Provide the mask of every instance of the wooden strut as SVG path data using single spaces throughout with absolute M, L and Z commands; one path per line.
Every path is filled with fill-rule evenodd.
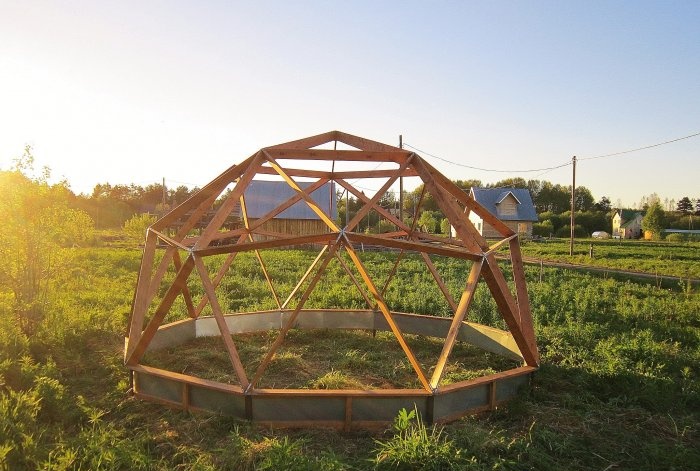
M 384 296 L 389 285 L 396 273 L 400 262 L 405 254 L 406 250 L 402 248 L 399 253 L 395 262 L 389 274 L 381 291 L 382 296 Z M 417 214 L 422 205 L 423 200 L 426 193 L 426 189 L 424 185 L 419 198 L 417 205 L 414 206 L 414 209 L 412 221 L 410 229 L 407 235 L 410 240 L 414 233 L 415 229 L 417 225 Z
M 240 252 L 232 252 L 228 254 L 226 259 L 218 271 L 214 279 L 213 284 L 216 290 L 219 285 L 228 271 L 233 262 L 236 257 Z M 198 317 L 206 306 L 209 298 L 205 295 L 203 295 L 195 311 L 195 317 Z M 241 244 L 248 236 L 244 234 L 238 238 L 237 244 Z
M 255 249 L 254 252 L 258 261 L 260 265 L 268 286 L 279 309 L 281 309 L 281 304 L 278 296 L 275 290 L 270 276 L 259 250 Z M 241 213 L 243 217 L 244 227 L 249 230 L 248 237 L 251 242 L 253 242 L 253 235 L 250 231 L 250 226 L 248 218 L 247 213 L 244 194 L 242 192 L 240 196 Z
M 375 310 L 376 308 L 374 304 L 361 286 L 359 282 L 355 276 L 352 272 L 350 268 L 339 253 L 336 253 L 336 258 L 340 263 L 342 267 L 349 276 L 351 280 L 358 290 L 364 299 L 367 305 L 370 310 Z
M 469 309 L 474 296 L 481 271 L 484 261 L 473 263 L 465 288 L 455 312 L 440 355 L 437 362 L 430 381 L 430 385 L 433 390 L 437 389 L 443 374 L 445 366 L 454 346 L 463 321 Z
M 228 352 L 231 363 L 240 383 L 241 387 L 245 389 L 250 385 L 246 374 L 225 319 L 214 288 L 203 260 L 199 257 L 195 257 L 195 264 L 199 273 L 202 283 L 210 304 L 223 341 Z
M 485 240 L 472 225 L 460 218 L 460 210 L 456 203 L 446 195 L 452 192 L 447 192 L 433 183 L 432 175 L 427 169 L 427 164 L 421 159 L 415 159 L 413 166 L 418 172 L 443 212 L 452 222 L 458 235 L 474 250 L 481 250 L 486 263 L 481 272 L 498 307 L 528 366 L 538 366 L 538 354 L 531 343 L 524 334 L 519 321 L 521 317 L 515 300 L 509 289 L 501 271 L 493 254 L 486 255 L 489 249 Z M 463 193 L 456 186 L 452 185 L 458 192 Z
M 413 152 L 336 131 L 262 149 L 238 165 L 233 166 L 154 224 L 147 233 L 129 326 L 125 362 L 131 369 L 136 368 L 177 297 L 182 293 L 189 317 L 196 319 L 209 303 L 242 392 L 263 392 L 256 387 L 327 270 L 329 263 L 336 258 L 372 311 L 380 311 L 413 368 L 424 391 L 429 395 L 437 393 L 446 367 L 474 298 L 479 279 L 483 277 L 510 331 L 506 348 L 515 354 L 518 349 L 528 366 L 535 367 L 539 361 L 518 236 L 501 221 Z M 217 289 L 240 251 L 254 252 L 279 311 L 287 319 L 250 380 L 247 375 L 216 294 Z M 454 313 L 439 357 L 429 378 L 408 343 L 384 297 L 406 251 L 418 252 Z M 324 245 L 287 298 L 281 302 L 260 250 L 312 243 Z M 257 220 L 249 220 L 244 192 L 256 174 L 279 175 L 296 193 Z M 265 223 L 300 201 L 304 202 L 328 228 L 328 233 L 290 237 L 261 229 Z M 418 176 L 425 183 L 411 226 L 377 203 L 402 176 Z M 332 219 L 332 201 L 326 211 L 311 196 L 316 190 L 333 180 L 364 204 L 342 228 Z M 433 235 L 416 233 L 417 215 L 427 192 L 433 195 L 438 206 L 453 224 L 459 238 L 449 241 Z M 380 291 L 353 246 L 360 243 L 400 249 L 400 253 Z M 474 262 L 459 301 L 455 302 L 430 255 L 453 257 Z M 397 227 L 395 232 L 373 235 L 353 232 L 372 209 Z M 335 172 L 335 161 L 388 162 L 399 168 L 384 170 Z M 467 219 L 472 210 L 505 238 L 490 246 Z M 331 172 L 283 167 L 277 160 L 333 160 Z M 512 294 L 494 253 L 509 243 L 515 289 Z M 237 182 L 198 238 L 187 236 L 233 181 Z M 356 178 L 387 178 L 381 188 L 370 199 L 346 180 Z M 143 331 L 144 321 L 171 262 L 177 273 Z M 195 268 L 205 291 L 196 308 L 187 281 Z M 244 228 L 222 232 L 221 227 L 239 203 Z M 212 280 L 202 257 L 227 253 L 227 257 Z M 359 150 L 334 150 L 312 148 L 332 141 L 344 143 Z M 345 407 L 345 427 L 349 429 L 352 422 L 352 399 L 348 395 Z M 183 408 L 190 408 L 190 390 L 186 383 L 181 391 Z M 174 236 L 166 235 L 165 228 L 186 218 Z M 155 264 L 159 239 L 167 245 L 162 259 Z M 304 188 L 295 181 L 298 177 L 318 179 Z M 495 380 L 490 387 L 490 406 L 496 405 Z M 220 245 L 212 242 L 235 237 L 237 242 Z M 256 241 L 253 235 L 266 235 L 273 240 Z M 253 419 L 252 400 L 246 410 L 247 417 Z M 287 308 L 298 297 L 294 310 Z M 343 249 L 353 263 L 347 264 Z M 182 261 L 180 250 L 188 253 Z
M 340 243 L 339 238 L 330 248 L 303 294 L 295 309 L 291 313 L 288 320 L 282 327 L 278 335 L 260 364 L 257 369 L 250 384 L 246 390 L 252 388 L 256 387 L 262 375 L 265 371 L 277 351 L 283 342 L 286 335 L 289 330 L 294 324 L 299 313 L 310 296 L 329 262 L 334 258 L 335 254 L 339 247 Z
M 394 320 L 388 307 L 384 299 L 379 292 L 352 246 L 352 244 L 345 233 L 344 235 L 346 242 L 345 249 L 352 260 L 370 292 L 374 297 L 379 308 L 407 357 L 423 387 L 428 391 L 432 391 L 431 387 L 421 366 L 410 347 L 407 343 L 399 326 Z

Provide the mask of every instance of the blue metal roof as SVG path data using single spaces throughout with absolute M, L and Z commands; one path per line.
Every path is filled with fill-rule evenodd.
M 290 198 L 296 195 L 296 191 L 283 181 L 252 180 L 245 190 L 244 195 L 248 217 L 253 219 L 262 217 Z M 322 210 L 328 214 L 330 205 L 330 217 L 334 220 L 337 216 L 337 210 L 334 183 L 327 183 L 311 193 L 311 197 Z M 314 220 L 321 219 L 313 211 L 304 200 L 301 200 L 274 217 L 278 219 L 310 219 Z M 303 189 L 309 187 L 314 182 L 296 182 Z
M 538 221 L 538 217 L 528 189 L 516 188 L 480 188 L 472 187 L 471 191 L 476 201 L 486 208 L 492 214 L 502 220 Z M 497 208 L 497 204 L 503 201 L 510 193 L 520 203 L 516 205 L 516 214 L 512 215 L 499 215 Z

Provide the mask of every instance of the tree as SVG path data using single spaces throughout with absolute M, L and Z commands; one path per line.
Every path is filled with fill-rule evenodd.
M 151 226 L 158 219 L 157 216 L 146 213 L 135 215 L 124 223 L 123 230 L 128 239 L 134 241 L 144 241 L 147 228 Z
M 678 211 L 688 214 L 693 212 L 693 204 L 691 200 L 686 196 L 682 198 L 677 202 L 676 209 Z
M 589 189 L 584 186 L 576 187 L 575 200 L 575 207 L 577 211 L 588 211 L 592 209 L 594 205 L 594 199 Z
M 700 215 L 700 198 L 697 198 L 696 201 L 696 205 L 695 210 L 696 208 L 695 214 Z
M 600 200 L 594 205 L 594 209 L 600 211 L 606 212 L 606 213 L 612 210 L 612 205 L 610 199 L 606 196 L 602 196 Z
M 451 226 L 450 222 L 448 218 L 443 218 L 440 222 L 440 229 L 442 234 L 447 234 L 445 235 L 451 236 Z
M 438 220 L 439 222 L 440 216 L 438 212 L 432 211 L 423 211 L 418 219 L 417 224 L 424 232 L 435 233 L 437 228 Z
M 0 212 L 3 216 L 3 223 L 0 227 L 0 290 L 6 289 L 11 292 L 16 323 L 27 336 L 33 334 L 44 316 L 51 284 L 56 275 L 66 268 L 68 256 L 64 248 L 92 239 L 93 221 L 85 212 L 71 208 L 68 203 L 74 196 L 65 182 L 49 185 L 50 171 L 45 168 L 39 176 L 29 176 L 33 171 L 33 159 L 31 148 L 27 146 L 22 157 L 16 160 L 13 168 L 9 171 L 0 171 Z
M 665 213 L 658 199 L 651 202 L 642 221 L 642 229 L 651 233 L 654 240 L 660 240 L 665 226 Z

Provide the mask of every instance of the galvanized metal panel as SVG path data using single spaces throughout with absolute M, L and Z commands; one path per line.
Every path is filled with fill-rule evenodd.
M 195 337 L 195 321 L 191 319 L 184 320 L 165 325 L 160 327 L 154 336 L 146 351 L 152 351 L 182 344 Z
M 232 394 L 228 392 L 214 390 L 197 386 L 191 385 L 189 391 L 189 400 L 190 406 L 240 418 L 245 418 L 245 396 L 241 394 Z
M 422 417 L 426 417 L 427 408 L 426 410 L 427 397 L 369 397 L 354 397 L 352 401 L 352 421 L 372 421 L 391 422 L 402 408 L 410 411 L 416 407 Z
M 497 381 L 496 386 L 496 401 L 498 402 L 511 399 L 517 396 L 520 389 L 528 384 L 530 376 L 529 374 L 519 376 L 515 376 L 503 379 Z
M 134 374 L 134 387 L 136 392 L 171 402 L 182 403 L 182 383 L 169 379 L 135 371 Z
M 490 385 L 487 383 L 475 387 L 464 389 L 458 389 L 442 394 L 436 395 L 434 399 L 434 420 L 438 421 L 444 418 L 473 409 L 489 405 L 489 399 Z
M 253 421 L 305 421 L 309 420 L 318 421 L 343 421 L 345 416 L 345 397 L 288 397 L 253 395 L 252 402 Z

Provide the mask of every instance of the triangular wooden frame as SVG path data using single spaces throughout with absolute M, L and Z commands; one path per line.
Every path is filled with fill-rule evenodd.
M 246 392 L 253 390 L 331 260 L 337 259 L 365 299 L 369 308 L 380 312 L 401 345 L 421 384 L 429 393 L 438 390 L 445 366 L 470 307 L 479 279 L 485 281 L 526 364 L 537 367 L 539 360 L 518 237 L 513 231 L 414 152 L 338 131 L 325 133 L 264 148 L 239 164 L 231 167 L 180 205 L 158 220 L 147 232 L 128 330 L 124 361 L 131 367 L 138 365 L 176 297 L 182 293 L 190 316 L 197 319 L 206 305 L 210 305 L 241 387 Z M 251 251 L 255 253 L 279 310 L 289 314 L 275 341 L 251 378 L 247 377 L 227 326 L 224 313 L 216 298 L 216 291 L 223 277 L 233 264 L 238 252 Z M 427 375 L 408 346 L 384 296 L 405 250 L 419 253 L 454 313 L 444 346 L 431 377 Z M 418 176 L 457 232 L 458 240 L 448 240 L 415 231 L 415 222 L 410 226 L 377 203 L 398 179 Z M 259 250 L 301 244 L 323 244 L 319 254 L 286 299 L 279 298 Z M 248 219 L 244 191 L 257 174 L 276 175 L 295 190 L 295 195 L 253 223 Z M 261 229 L 264 223 L 298 202 L 304 202 L 325 224 L 327 232 L 309 235 L 278 234 Z M 354 217 L 344 225 L 338 223 L 310 197 L 312 192 L 332 181 L 364 203 Z M 381 286 L 371 278 L 355 249 L 356 244 L 371 244 L 401 250 L 391 273 Z M 453 299 L 430 258 L 431 254 L 473 261 L 470 274 L 459 300 Z M 375 169 L 335 172 L 285 166 L 280 162 L 309 161 L 371 162 Z M 375 211 L 396 227 L 396 231 L 383 234 L 366 234 L 355 231 L 359 222 L 371 211 Z M 503 238 L 491 245 L 479 234 L 468 219 L 469 211 L 475 212 L 499 232 Z M 516 293 L 511 293 L 493 252 L 507 243 Z M 145 320 L 169 266 L 174 266 L 176 275 L 147 324 Z M 387 180 L 371 198 L 351 184 L 351 179 L 382 178 Z M 194 270 L 198 273 L 206 295 L 195 305 L 185 282 Z M 228 254 L 227 259 L 212 278 L 202 259 L 215 254 Z M 243 212 L 243 228 L 221 231 L 222 224 L 237 207 Z M 231 190 L 210 219 L 204 220 L 214 203 L 231 184 Z M 333 142 L 346 144 L 354 150 L 321 149 L 317 147 Z M 357 278 L 339 254 L 341 250 L 347 253 L 361 279 Z M 303 188 L 295 179 L 299 177 L 317 179 Z M 393 163 L 394 169 L 376 169 L 377 163 Z M 288 305 L 301 291 L 301 297 L 292 310 Z M 199 236 L 190 233 L 198 225 L 205 224 Z M 156 251 L 165 246 L 162 258 L 157 262 Z M 179 254 L 184 251 L 188 254 L 184 259 Z

